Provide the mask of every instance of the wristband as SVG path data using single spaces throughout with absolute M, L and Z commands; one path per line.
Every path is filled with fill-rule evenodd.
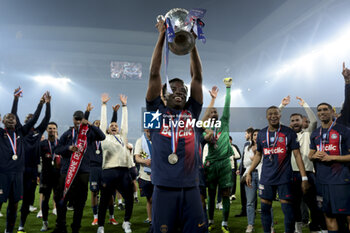
M 306 176 L 302 176 L 302 181 L 308 181 L 308 177 Z

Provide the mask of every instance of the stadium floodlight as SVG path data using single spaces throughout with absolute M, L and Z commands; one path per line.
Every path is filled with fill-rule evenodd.
M 37 82 L 41 84 L 47 84 L 55 86 L 66 86 L 68 84 L 72 82 L 69 78 L 64 77 L 56 78 L 52 76 L 48 75 L 38 75 L 40 76 L 35 76 L 34 79 Z
M 320 45 L 315 48 L 311 51 L 302 56 L 287 63 L 281 66 L 275 73 L 276 76 L 282 76 L 290 72 L 295 71 L 302 70 L 311 72 L 317 59 L 325 60 L 332 59 L 336 57 L 340 57 L 341 54 L 345 54 L 350 48 L 350 43 L 349 45 L 350 37 L 350 30 L 342 30 L 338 36 L 326 43 Z
M 231 96 L 240 95 L 242 94 L 242 90 L 240 89 L 235 89 L 231 91 Z

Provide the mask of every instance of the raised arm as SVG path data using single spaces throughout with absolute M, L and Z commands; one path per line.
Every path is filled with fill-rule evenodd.
M 88 120 L 89 118 L 90 113 L 93 109 L 94 108 L 91 103 L 88 103 L 87 108 L 86 106 L 86 110 L 84 114 L 84 119 Z
M 202 69 L 201 60 L 198 53 L 196 46 L 195 45 L 190 54 L 190 70 L 192 79 L 191 84 L 191 97 L 201 104 L 203 103 L 203 99 L 202 82 Z
M 230 108 L 231 96 L 231 92 L 232 78 L 226 78 L 225 77 L 224 82 L 226 86 L 226 91 L 225 102 L 223 112 L 223 116 L 222 114 L 221 120 L 223 123 L 227 123 L 228 124 L 230 116 Z
M 350 70 L 345 66 L 345 62 L 343 62 L 343 69 L 342 74 L 344 78 L 345 84 L 345 96 L 343 105 L 340 113 L 341 113 L 337 120 L 337 123 L 340 123 L 345 125 L 349 127 L 350 125 Z
M 44 94 L 41 98 L 36 110 L 33 115 L 33 116 L 22 128 L 22 132 L 24 136 L 28 134 L 31 129 L 33 128 L 39 117 L 44 103 L 45 103 L 45 97 L 46 93 L 44 93 Z
M 117 104 L 113 106 L 112 105 L 113 113 L 111 121 L 111 124 L 113 122 L 117 122 L 117 117 L 118 119 L 117 115 L 118 109 L 119 111 L 120 106 L 121 105 Z
M 211 109 L 212 108 L 214 107 L 215 101 L 219 90 L 217 86 L 213 86 L 211 91 L 210 89 L 209 92 L 211 96 L 211 101 L 209 105 L 206 110 L 202 119 L 203 122 L 207 120 L 209 117 Z
M 122 104 L 122 113 L 121 130 L 121 135 L 125 143 L 127 141 L 128 127 L 128 119 L 127 102 L 127 96 L 123 95 L 120 95 L 120 99 Z
M 46 108 L 45 115 L 42 121 L 38 127 L 37 126 L 37 130 L 41 133 L 44 133 L 47 128 L 48 124 L 50 120 L 51 114 L 51 108 L 50 104 L 51 100 L 51 96 L 49 92 L 47 91 L 44 96 L 44 99 L 46 104 Z
M 13 114 L 16 116 L 16 127 L 21 127 L 22 125 L 17 114 L 18 106 L 18 101 L 20 97 L 20 93 L 19 95 L 18 92 L 20 89 L 20 87 L 19 87 L 14 90 L 14 98 L 12 107 L 11 112 Z
M 317 120 L 316 116 L 308 104 L 301 98 L 299 97 L 297 97 L 295 98 L 299 100 L 299 105 L 301 105 L 304 109 L 306 113 L 308 118 L 310 121 L 309 127 L 306 129 L 308 132 L 312 132 L 316 129 L 317 125 Z
M 160 20 L 156 25 L 157 28 L 159 33 L 158 39 L 152 55 L 151 63 L 150 68 L 150 74 L 148 88 L 146 96 L 146 101 L 151 101 L 158 97 L 160 94 L 162 85 L 161 82 L 161 75 L 160 75 L 162 59 L 162 53 L 165 37 L 165 33 L 166 29 L 165 26 L 164 21 Z
M 101 96 L 101 103 L 102 101 L 101 110 L 101 115 L 100 128 L 103 133 L 106 133 L 108 125 L 107 124 L 107 103 L 110 99 L 110 98 L 107 93 L 103 93 Z
M 279 106 L 280 111 L 282 111 L 290 102 L 290 97 L 288 94 L 288 96 L 283 98 L 280 105 Z

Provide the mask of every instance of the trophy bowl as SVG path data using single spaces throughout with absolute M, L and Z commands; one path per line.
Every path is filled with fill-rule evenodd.
M 192 33 L 191 32 L 192 27 L 192 23 L 186 22 L 186 19 L 189 12 L 185 9 L 179 8 L 175 8 L 171 10 L 165 15 L 165 18 L 169 18 L 173 27 L 175 33 L 175 37 L 173 41 L 174 42 L 169 42 L 169 48 L 174 54 L 179 55 L 185 55 L 189 53 L 193 48 L 195 45 L 195 39 Z

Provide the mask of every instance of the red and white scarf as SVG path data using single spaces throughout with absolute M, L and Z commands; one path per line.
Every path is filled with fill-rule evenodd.
M 72 154 L 69 167 L 68 170 L 65 181 L 65 185 L 63 195 L 63 199 L 64 199 L 70 187 L 73 182 L 76 175 L 78 171 L 85 151 L 87 146 L 87 139 L 88 125 L 83 125 L 81 124 L 79 128 L 79 132 L 77 142 L 76 144 L 78 148 L 78 150 Z

